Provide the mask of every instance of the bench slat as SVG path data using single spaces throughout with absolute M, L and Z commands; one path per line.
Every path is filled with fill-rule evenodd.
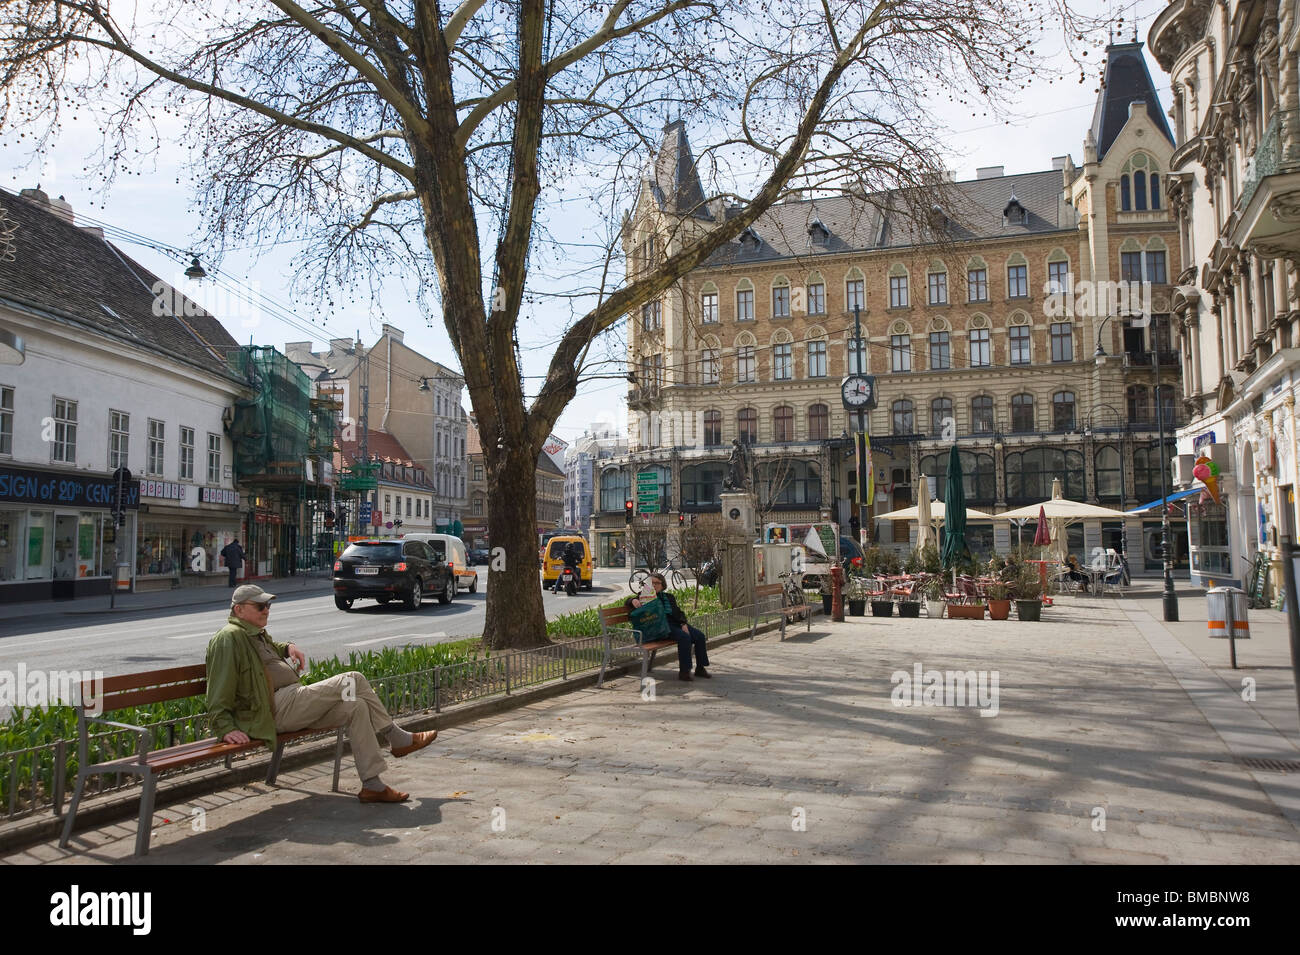
M 206 663 L 180 667 L 108 677 L 103 680 L 101 689 L 105 694 L 129 690 L 154 687 L 164 684 L 201 680 L 206 677 Z
M 206 695 L 206 679 L 166 686 L 104 694 L 100 702 L 104 712 L 108 712 L 160 702 Z

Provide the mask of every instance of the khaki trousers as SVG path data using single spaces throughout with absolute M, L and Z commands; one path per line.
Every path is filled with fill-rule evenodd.
M 333 728 L 346 725 L 358 773 L 363 781 L 379 776 L 386 768 L 377 734 L 385 735 L 395 724 L 363 675 L 354 670 L 308 686 L 295 684 L 280 688 L 274 694 L 275 725 L 278 732 L 290 732 L 311 728 Z

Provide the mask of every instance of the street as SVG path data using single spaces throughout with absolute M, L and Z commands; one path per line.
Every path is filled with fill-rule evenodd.
M 105 676 L 202 662 L 208 640 L 226 621 L 223 605 L 207 602 L 197 606 L 107 613 L 67 613 L 71 604 L 52 604 L 49 616 L 0 621 L 0 670 L 16 670 L 21 662 L 27 669 L 102 671 Z M 479 567 L 478 593 L 461 592 L 448 607 L 430 598 L 414 613 L 397 602 L 382 606 L 373 601 L 359 601 L 351 614 L 337 609 L 325 582 L 305 595 L 285 594 L 273 603 L 267 630 L 277 641 L 296 643 L 312 660 L 413 643 L 427 644 L 454 641 L 482 632 L 486 603 L 487 567 Z M 547 619 L 627 595 L 626 569 L 596 569 L 591 591 L 580 590 L 575 597 L 543 591 Z M 196 592 L 196 598 L 209 600 L 219 594 L 208 590 Z

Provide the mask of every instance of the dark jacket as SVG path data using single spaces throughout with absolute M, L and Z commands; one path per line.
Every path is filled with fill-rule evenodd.
M 244 561 L 245 554 L 241 546 L 238 541 L 233 541 L 222 549 L 220 553 L 225 561 L 227 567 L 235 569 L 241 568 Z
M 685 627 L 687 620 L 686 614 L 680 609 L 674 596 L 666 590 L 658 594 L 658 599 L 665 604 L 665 614 L 669 625 L 675 628 Z M 636 594 L 625 600 L 625 605 L 629 610 L 633 609 L 633 600 L 637 599 Z

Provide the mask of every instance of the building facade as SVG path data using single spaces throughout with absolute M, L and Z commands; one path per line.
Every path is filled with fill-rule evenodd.
M 1174 474 L 1178 486 L 1192 492 L 1186 501 L 1194 582 L 1252 586 L 1257 554 L 1272 563 L 1270 598 L 1280 588 L 1280 536 L 1296 536 L 1297 439 L 1295 405 L 1300 383 L 1300 345 L 1298 341 L 1300 258 L 1300 40 L 1295 3 L 1175 0 L 1157 18 L 1148 34 L 1152 51 L 1171 79 L 1176 140 L 1169 194 L 1181 231 L 1178 295 L 1175 302 L 1183 364 L 1184 401 L 1190 420 L 1179 432 Z M 1222 504 L 1213 501 L 1191 471 L 1202 454 L 1219 463 Z
M 632 532 L 664 535 L 670 555 L 676 530 L 691 512 L 719 510 L 727 449 L 734 439 L 750 449 L 761 521 L 802 527 L 825 518 L 853 527 L 858 478 L 847 436 L 856 428 L 841 403 L 840 380 L 854 371 L 876 376 L 876 405 L 868 414 L 876 497 L 864 503 L 870 516 L 915 503 L 924 479 L 942 499 L 948 450 L 955 441 L 962 454 L 968 504 L 994 513 L 1048 498 L 1058 477 L 1067 496 L 1129 511 L 1160 496 L 1160 477 L 1178 420 L 1179 364 L 1169 339 L 1169 262 L 1179 260 L 1178 233 L 1162 192 L 1146 188 L 1149 171 L 1168 171 L 1173 144 L 1138 44 L 1111 46 L 1112 63 L 1085 138 L 1083 166 L 1061 156 L 1046 171 L 1007 176 L 1000 167 L 980 170 L 973 181 L 936 183 L 932 193 L 834 197 L 783 203 L 770 209 L 754 226 L 629 320 L 629 455 L 599 468 L 595 550 L 625 546 L 628 501 L 655 500 L 631 521 Z M 663 144 L 623 230 L 628 272 L 633 276 L 732 213 L 724 203 L 706 201 L 681 120 L 666 126 Z M 1097 546 L 1127 549 L 1133 570 L 1157 572 L 1158 522 L 1137 513 L 1115 522 L 1089 522 L 1070 528 L 1070 550 L 1086 558 Z M 972 550 L 1005 552 L 1015 542 L 1007 523 L 969 527 Z M 872 539 L 902 549 L 915 531 L 907 523 L 872 522 Z M 1118 300 L 1120 280 L 1143 300 Z M 1162 452 L 1158 414 L 1168 429 L 1171 442 Z M 1144 186 L 1139 206 L 1132 185 L 1139 172 Z M 1155 320 L 1122 315 L 1140 310 Z
M 488 517 L 488 501 L 490 486 L 480 435 L 471 413 L 468 424 L 468 465 L 469 477 L 468 502 L 464 524 L 464 539 L 469 546 L 478 549 L 490 548 L 491 535 Z M 544 537 L 553 535 L 563 527 L 565 472 L 543 451 L 538 454 L 535 476 L 535 530 L 540 545 Z
M 232 473 L 233 447 L 226 430 L 234 404 L 250 392 L 227 365 L 227 354 L 238 346 L 217 320 L 105 241 L 102 232 L 77 226 L 71 206 L 34 188 L 16 195 L 0 189 L 0 411 L 0 602 L 106 594 L 111 586 L 140 590 L 226 583 L 218 552 L 233 538 L 246 539 L 244 503 Z M 122 466 L 130 470 L 126 521 L 119 527 L 110 514 L 114 473 Z
M 622 432 L 612 428 L 593 425 L 567 451 L 565 462 L 564 513 L 563 522 L 566 528 L 580 531 L 585 535 L 590 527 L 595 504 L 596 472 L 601 462 L 626 453 L 627 449 L 626 440 Z

